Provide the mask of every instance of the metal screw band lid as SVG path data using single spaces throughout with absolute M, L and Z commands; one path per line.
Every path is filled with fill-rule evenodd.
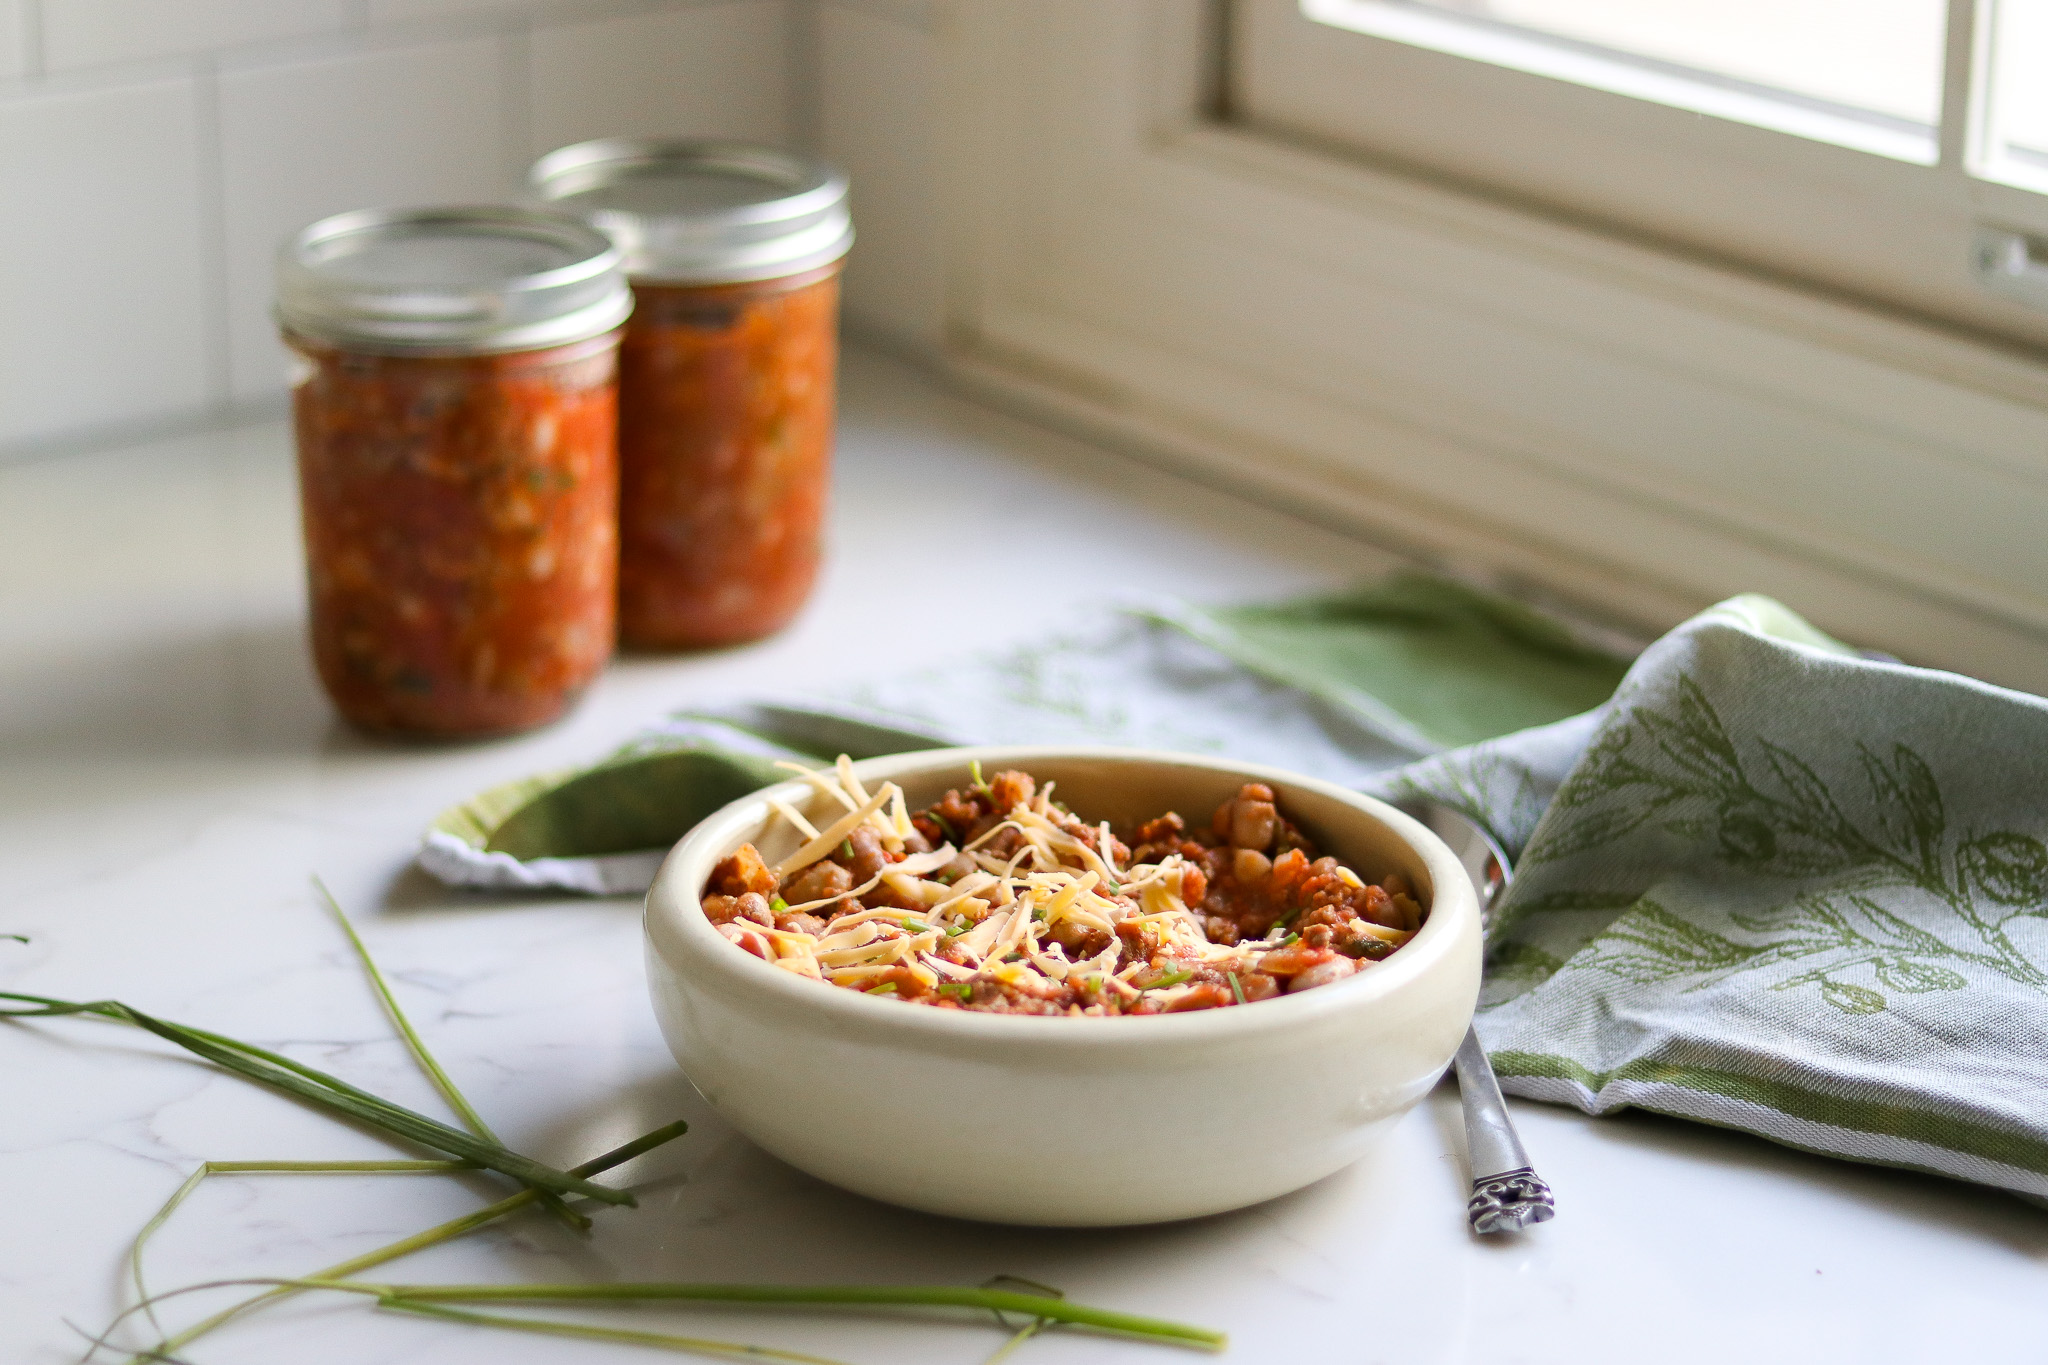
M 484 354 L 544 348 L 596 337 L 622 324 L 633 302 L 616 246 L 587 224 L 567 215 L 502 206 L 352 211 L 320 220 L 285 242 L 276 260 L 277 316 L 284 329 L 309 339 L 380 353 Z
M 534 196 L 557 209 L 579 215 L 609 235 L 624 253 L 627 272 L 638 281 L 682 284 L 736 283 L 777 278 L 828 265 L 844 256 L 854 240 L 844 176 L 822 164 L 768 148 L 739 143 L 621 138 L 580 143 L 553 151 L 536 162 L 528 178 Z

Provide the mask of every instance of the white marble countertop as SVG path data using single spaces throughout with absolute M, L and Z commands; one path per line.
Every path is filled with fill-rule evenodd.
M 364 740 L 331 719 L 304 651 L 297 525 L 286 430 L 278 424 L 0 470 L 0 928 L 33 942 L 0 942 L 0 986 L 77 998 L 107 998 L 279 1047 L 426 1111 L 439 1113 L 308 886 L 318 872 L 353 912 L 442 1061 L 512 1145 L 566 1165 L 679 1115 L 692 1133 L 630 1169 L 642 1207 L 602 1213 L 586 1241 L 535 1215 L 401 1263 L 388 1278 L 976 1281 L 1003 1272 L 1055 1283 L 1076 1299 L 1223 1327 L 1240 1362 L 1905 1361 L 2038 1358 L 2048 1334 L 2048 1213 L 1965 1186 L 1808 1157 L 1741 1136 L 1643 1116 L 1600 1121 L 1521 1103 L 1515 1113 L 1559 1200 L 1559 1219 L 1520 1238 L 1480 1242 L 1466 1235 L 1455 1092 L 1442 1087 L 1371 1160 L 1275 1204 L 1189 1224 L 1109 1233 L 1001 1230 L 912 1215 L 836 1192 L 769 1159 L 712 1117 L 671 1064 L 645 1001 L 635 903 L 455 895 L 407 869 L 418 830 L 444 804 L 498 780 L 597 754 L 667 707 L 805 676 L 879 674 L 904 665 L 866 602 L 868 585 L 939 570 L 959 543 L 938 528 L 1006 518 L 1074 572 L 1075 600 L 1111 585 L 1223 600 L 1333 584 L 1386 567 L 1382 554 L 960 403 L 886 361 L 855 355 L 848 365 L 835 557 L 815 604 L 789 633 L 759 646 L 702 657 L 624 659 L 569 721 L 534 736 L 466 747 L 405 747 Z M 410 1156 L 113 1025 L 68 1020 L 0 1028 L 0 1360 L 36 1365 L 77 1358 L 81 1343 L 63 1320 L 98 1326 L 120 1305 L 120 1256 L 136 1229 L 201 1160 Z M 209 1182 L 154 1244 L 153 1283 L 306 1272 L 479 1206 L 494 1189 L 484 1178 L 233 1177 Z M 382 1315 L 358 1302 L 301 1299 L 192 1347 L 200 1362 L 511 1362 L 656 1358 L 633 1348 L 552 1341 Z M 674 1309 L 634 1314 L 632 1322 L 872 1362 L 978 1362 L 1001 1341 L 980 1325 Z M 1189 1359 L 1168 1349 L 1058 1333 L 1027 1345 L 1019 1358 L 1046 1364 Z M 1067 605 L 1050 599 L 976 627 L 991 646 L 1027 635 Z

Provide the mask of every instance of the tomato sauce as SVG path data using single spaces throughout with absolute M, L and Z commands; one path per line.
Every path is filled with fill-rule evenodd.
M 465 356 L 363 354 L 287 335 L 304 365 L 294 404 L 315 660 L 321 679 L 343 716 L 365 729 L 429 736 L 479 736 L 527 729 L 559 717 L 605 664 L 613 649 L 617 550 L 616 333 L 540 350 Z
M 620 637 L 630 645 L 661 648 L 717 646 L 757 639 L 785 625 L 805 603 L 817 575 L 829 485 L 833 434 L 839 265 L 835 264 L 786 278 L 739 284 L 676 285 L 635 280 L 636 304 L 621 353 Z

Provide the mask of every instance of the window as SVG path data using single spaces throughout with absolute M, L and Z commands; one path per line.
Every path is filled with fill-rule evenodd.
M 2000 0 L 1992 17 L 1989 44 L 1989 98 L 1981 163 L 1985 175 L 2037 191 L 2048 191 L 2048 0 Z
M 2048 77 L 2048 0 L 1475 0 L 1242 0 L 1233 6 L 1232 103 L 1253 124 L 1334 143 L 1374 159 L 1871 302 L 2033 344 L 2048 336 Z
M 2039 692 L 2048 688 L 2048 319 L 2021 297 L 2048 294 L 2044 0 L 1937 8 L 1897 0 L 1380 0 L 1344 8 L 1411 28 L 1399 39 L 1312 20 L 1295 0 L 964 0 L 950 10 L 942 119 L 947 365 L 976 387 L 1268 499 L 1474 572 L 1541 587 L 1645 625 L 1665 625 L 1737 591 L 1772 592 L 1844 638 Z M 1824 61 L 1797 44 L 1800 16 L 1892 14 L 1883 34 L 1837 23 Z M 1771 43 L 1730 40 L 1727 20 L 1745 15 L 1785 27 Z

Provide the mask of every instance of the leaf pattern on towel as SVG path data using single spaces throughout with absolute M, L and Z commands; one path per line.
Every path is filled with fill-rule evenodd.
M 1918 752 L 1901 742 L 1886 751 L 1856 742 L 1850 791 L 1839 792 L 1795 749 L 1758 735 L 1738 743 L 1697 681 L 1680 674 L 1672 701 L 1658 710 L 1620 697 L 1608 723 L 1564 784 L 1524 856 L 1524 870 L 1574 859 L 1637 837 L 1657 839 L 1666 863 L 1697 874 L 1785 881 L 1787 898 L 1766 912 L 1730 912 L 1723 932 L 1694 923 L 1648 895 L 1552 891 L 1539 902 L 1511 905 L 1513 919 L 1607 904 L 1622 911 L 1558 968 L 1597 971 L 1638 984 L 1670 982 L 1697 991 L 1742 973 L 1779 969 L 1772 991 L 1815 990 L 1826 1004 L 1847 1015 L 1880 1014 L 1894 997 L 1967 989 L 1971 966 L 2048 995 L 2048 974 L 2017 946 L 2008 930 L 2017 919 L 2048 916 L 2048 846 L 2022 831 L 1955 829 L 1937 776 Z

